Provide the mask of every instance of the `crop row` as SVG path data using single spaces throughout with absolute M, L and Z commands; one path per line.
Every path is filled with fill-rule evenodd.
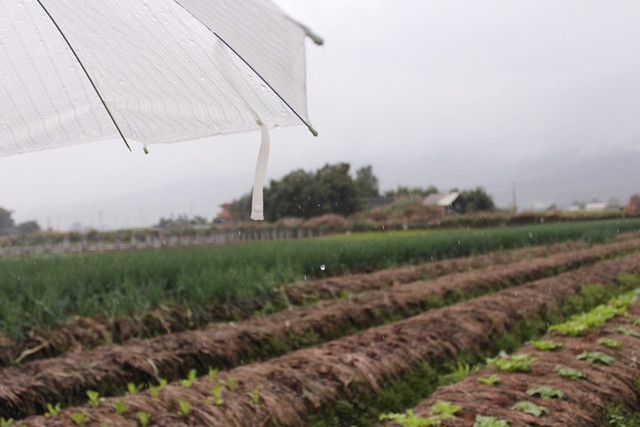
M 364 396 L 378 394 L 385 385 L 424 362 L 436 364 L 457 359 L 462 354 L 482 354 L 496 350 L 496 342 L 506 334 L 522 329 L 535 318 L 542 322 L 557 320 L 564 308 L 570 307 L 589 283 L 602 283 L 602 290 L 612 289 L 619 272 L 638 272 L 640 268 L 640 254 L 604 262 L 440 309 L 434 310 L 394 323 L 369 329 L 360 333 L 262 362 L 237 367 L 227 372 L 190 378 L 151 390 L 122 397 L 105 398 L 94 407 L 89 405 L 65 409 L 53 417 L 33 417 L 23 420 L 27 426 L 43 426 L 72 425 L 72 416 L 83 417 L 94 422 L 112 425 L 139 425 L 141 413 L 147 414 L 149 424 L 228 425 L 305 425 L 310 412 L 322 413 L 342 398 L 357 400 Z
M 19 416 L 43 411 L 47 403 L 64 400 L 70 402 L 83 398 L 85 390 L 96 389 L 105 394 L 113 394 L 123 389 L 129 381 L 150 383 L 160 377 L 172 380 L 187 374 L 189 368 L 204 372 L 210 365 L 229 369 L 243 360 L 268 357 L 302 346 L 333 338 L 399 317 L 407 317 L 418 312 L 537 278 L 548 276 L 560 270 L 571 269 L 639 247 L 639 240 L 629 240 L 551 256 L 446 276 L 427 282 L 418 281 L 388 289 L 371 292 L 344 300 L 332 301 L 306 307 L 297 307 L 265 317 L 232 324 L 212 324 L 201 330 L 164 335 L 153 339 L 120 346 L 108 346 L 51 359 L 34 361 L 0 371 L 0 415 Z
M 450 386 L 440 388 L 424 402 L 403 414 L 386 414 L 382 418 L 395 420 L 387 426 L 408 425 L 429 425 L 466 426 L 491 422 L 495 425 L 561 425 L 582 426 L 605 425 L 616 421 L 611 419 L 613 413 L 621 414 L 636 410 L 640 394 L 640 366 L 637 361 L 637 350 L 640 343 L 640 305 L 637 301 L 637 291 L 624 295 L 579 316 L 574 316 L 569 322 L 551 327 L 547 336 L 524 347 L 517 354 L 488 359 L 489 366 Z M 455 409 L 444 415 L 441 409 L 446 407 Z
M 359 238 L 355 235 L 347 238 L 265 242 L 217 247 L 95 254 L 56 255 L 0 259 L 0 330 L 18 337 L 30 328 L 52 327 L 63 324 L 73 315 L 88 316 L 104 315 L 110 320 L 122 315 L 137 313 L 160 306 L 187 306 L 196 309 L 214 300 L 232 307 L 271 297 L 273 289 L 287 283 L 346 272 L 372 271 L 378 269 L 445 258 L 572 239 L 603 240 L 624 231 L 640 229 L 640 219 L 611 220 L 460 231 L 407 233 L 395 232 L 378 238 Z
M 212 303 L 197 312 L 186 307 L 160 307 L 138 314 L 134 318 L 122 317 L 110 321 L 103 317 L 75 317 L 65 325 L 51 330 L 31 331 L 24 340 L 8 340 L 0 345 L 0 366 L 39 358 L 55 356 L 75 348 L 91 348 L 108 343 L 122 343 L 134 338 L 149 338 L 157 334 L 195 329 L 213 320 L 237 320 L 255 315 L 266 314 L 294 305 L 307 305 L 320 300 L 342 298 L 361 292 L 387 288 L 412 281 L 433 279 L 439 276 L 497 264 L 503 264 L 580 248 L 587 248 L 589 244 L 581 240 L 507 251 L 500 251 L 463 258 L 448 259 L 399 268 L 312 280 L 283 286 L 278 293 L 279 299 L 268 300 L 246 312 L 228 311 L 220 304 Z M 632 240 L 632 235 L 619 235 L 617 240 Z

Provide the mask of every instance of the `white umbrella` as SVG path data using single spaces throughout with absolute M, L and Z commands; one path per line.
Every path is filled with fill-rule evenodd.
M 262 141 L 256 173 L 252 219 L 262 219 L 262 196 L 269 145 L 268 128 L 304 123 L 316 135 L 308 119 L 306 94 L 304 44 L 306 34 L 321 42 L 303 26 L 289 18 L 269 0 L 97 0 L 79 2 L 75 0 L 14 0 L 0 2 L 0 156 L 120 137 L 126 144 L 139 143 L 146 147 L 151 144 L 187 141 L 215 135 L 261 130 Z

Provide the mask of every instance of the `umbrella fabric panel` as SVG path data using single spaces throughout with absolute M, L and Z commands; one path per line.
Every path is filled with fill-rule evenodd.
M 0 2 L 0 155 L 12 154 L 103 139 L 113 134 L 114 127 L 89 82 L 82 72 L 81 68 L 56 29 L 36 1 L 17 2 Z
M 42 1 L 77 53 L 127 140 L 146 144 L 182 141 L 210 136 L 258 129 L 257 120 L 270 127 L 300 124 L 299 120 L 287 105 L 234 53 L 212 31 L 216 32 L 285 98 L 307 122 L 304 70 L 304 31 L 267 0 L 253 0 L 244 2 L 183 0 L 179 2 L 164 0 L 145 1 L 115 0 L 107 2 L 77 2 L 70 0 Z M 0 155 L 56 146 L 117 137 L 116 129 L 63 39 L 34 0 L 17 2 L 3 2 L 2 35 L 0 53 L 8 62 L 0 73 L 3 99 L 0 132 Z M 20 84 L 14 85 L 16 74 L 20 74 Z

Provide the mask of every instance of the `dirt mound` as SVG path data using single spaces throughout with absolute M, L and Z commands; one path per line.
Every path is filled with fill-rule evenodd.
M 143 411 L 151 415 L 152 425 L 228 425 L 255 426 L 268 424 L 283 425 L 305 425 L 307 411 L 319 411 L 339 399 L 355 393 L 375 393 L 389 381 L 423 361 L 431 363 L 454 359 L 463 352 L 479 353 L 493 347 L 496 339 L 529 319 L 540 318 L 545 313 L 556 313 L 567 298 L 577 295 L 583 287 L 591 283 L 611 284 L 621 271 L 636 272 L 640 270 L 640 255 L 636 254 L 551 277 L 445 308 L 431 311 L 399 322 L 375 328 L 312 348 L 296 351 L 271 360 L 238 367 L 219 377 L 228 384 L 218 405 L 213 401 L 212 384 L 206 376 L 195 380 L 188 389 L 177 383 L 170 384 L 155 398 L 148 392 L 122 398 L 129 410 L 120 416 L 111 407 L 121 398 L 108 398 L 97 407 L 68 408 L 55 418 L 33 417 L 23 421 L 30 426 L 70 425 L 70 414 L 81 409 L 92 422 L 114 425 L 134 425 L 137 411 Z M 178 415 L 178 399 L 190 403 L 188 414 Z M 231 375 L 237 387 L 229 386 Z

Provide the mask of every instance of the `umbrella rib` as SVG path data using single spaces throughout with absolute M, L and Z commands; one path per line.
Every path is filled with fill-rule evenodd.
M 122 139 L 130 152 L 131 149 L 124 135 L 111 112 L 93 80 L 71 44 L 62 30 L 54 18 L 40 0 L 36 0 L 41 7 L 52 22 L 64 40 L 86 76 L 101 102 L 119 134 Z
M 318 135 L 317 130 L 313 128 L 313 126 L 301 117 L 301 116 L 273 87 L 260 73 L 227 42 L 217 33 L 182 5 L 179 0 L 174 0 L 176 4 L 177 4 L 210 31 L 246 65 L 252 70 L 254 74 L 258 76 L 276 95 L 294 114 L 302 123 L 306 125 L 309 130 L 314 136 Z

